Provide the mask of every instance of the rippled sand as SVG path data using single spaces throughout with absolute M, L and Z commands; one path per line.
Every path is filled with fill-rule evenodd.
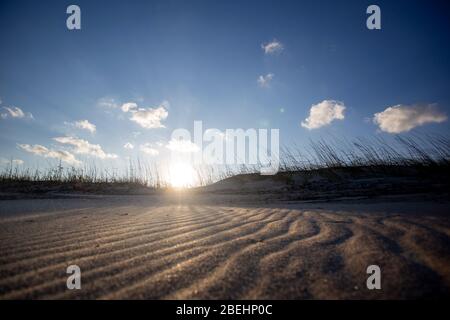
M 318 205 L 262 205 L 246 206 L 195 204 L 156 204 L 148 206 L 131 202 L 110 206 L 92 206 L 85 208 L 55 209 L 51 212 L 3 215 L 0 219 L 0 299 L 25 298 L 58 299 L 62 298 L 105 299 L 143 298 L 148 299 L 342 299 L 440 298 L 450 296 L 450 220 L 446 215 L 423 212 L 434 203 L 422 206 L 421 212 L 410 213 L 386 212 L 382 210 L 369 210 L 362 205 L 350 210 Z M 72 264 L 80 266 L 82 273 L 82 290 L 66 290 L 66 267 Z M 382 290 L 368 290 L 366 286 L 366 267 L 373 264 L 380 265 L 382 273 Z

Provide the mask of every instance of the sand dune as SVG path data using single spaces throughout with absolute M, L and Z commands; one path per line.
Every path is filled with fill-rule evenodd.
M 3 215 L 0 221 L 0 299 L 29 298 L 52 299 L 80 298 L 111 299 L 137 298 L 156 299 L 255 299 L 351 299 L 440 298 L 448 296 L 450 291 L 450 220 L 445 215 L 426 212 L 426 206 L 435 208 L 436 204 L 423 204 L 421 211 L 414 214 L 397 211 L 372 210 L 359 205 L 357 210 L 325 205 L 309 205 L 301 204 L 239 206 L 202 204 L 179 204 L 174 203 L 146 205 L 133 200 L 121 205 L 63 209 L 45 213 L 33 212 L 18 215 Z M 366 286 L 366 267 L 372 264 L 380 265 L 382 272 L 382 290 L 368 290 Z M 66 286 L 66 267 L 72 264 L 80 266 L 82 273 L 82 290 L 68 290 Z M 400 202 L 396 206 L 400 208 L 405 206 Z

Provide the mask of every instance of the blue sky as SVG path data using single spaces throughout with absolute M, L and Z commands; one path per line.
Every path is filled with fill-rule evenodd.
M 0 93 L 2 117 L 0 121 L 0 158 L 24 160 L 24 165 L 46 164 L 52 157 L 44 157 L 19 145 L 44 146 L 48 152 L 61 150 L 71 153 L 82 161 L 93 160 L 115 165 L 129 157 L 161 157 L 174 129 L 181 127 L 191 130 L 194 120 L 202 120 L 205 128 L 280 128 L 281 144 L 305 144 L 311 138 L 334 136 L 347 138 L 435 133 L 448 136 L 450 128 L 446 119 L 450 107 L 450 6 L 443 1 L 221 1 L 97 1 L 1 1 L 0 6 Z M 121 105 L 134 102 L 143 111 L 160 107 L 168 113 L 161 123 L 164 127 L 145 127 L 129 118 L 135 113 L 121 111 Z M 344 106 L 343 119 L 335 119 L 316 128 L 300 126 L 310 114 L 311 106 L 335 108 L 337 103 Z M 367 30 L 366 25 L 366 7 L 376 3 L 381 9 L 382 30 Z M 66 7 L 75 3 L 81 7 L 81 30 L 70 31 L 66 27 Z M 73 153 L 75 145 L 54 140 L 62 137 L 80 139 L 101 147 L 93 150 L 94 155 Z M 373 122 L 374 115 L 395 106 L 395 111 L 383 114 L 384 127 Z M 96 126 L 95 133 L 78 126 L 75 122 L 85 120 Z M 282 48 L 274 53 L 266 52 L 262 46 L 275 42 Z M 161 152 L 159 156 L 145 154 L 139 146 L 146 145 Z M 264 85 L 258 82 L 258 77 L 274 76 Z M 129 142 L 135 149 L 123 148 Z M 24 114 L 17 115 L 18 107 Z

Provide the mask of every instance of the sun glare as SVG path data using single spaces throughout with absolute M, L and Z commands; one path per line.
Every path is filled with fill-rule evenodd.
M 170 183 L 172 187 L 177 188 L 185 188 L 194 186 L 195 182 L 196 172 L 190 164 L 184 163 L 175 163 L 170 166 Z

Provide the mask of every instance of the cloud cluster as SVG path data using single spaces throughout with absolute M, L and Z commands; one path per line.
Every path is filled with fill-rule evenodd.
M 112 98 L 105 97 L 100 99 L 99 98 L 98 103 L 97 101 L 98 106 L 102 107 L 109 108 L 113 109 L 118 107 L 118 105 L 114 99 Z
M 95 125 L 91 123 L 87 120 L 78 120 L 80 121 L 70 122 L 65 122 L 65 124 L 71 126 L 75 127 L 79 129 L 86 130 L 92 133 L 95 133 L 96 131 L 96 125 Z
M 20 148 L 30 153 L 48 158 L 53 158 L 58 159 L 71 165 L 78 165 L 82 163 L 75 158 L 73 154 L 67 151 L 63 150 L 51 150 L 41 145 L 35 144 L 36 145 L 22 144 L 17 144 Z
M 166 146 L 169 150 L 177 152 L 186 153 L 191 153 L 199 151 L 199 147 L 194 143 L 188 140 L 180 140 L 172 138 L 168 143 Z
M 416 127 L 429 123 L 440 123 L 447 120 L 447 115 L 438 110 L 435 104 L 419 105 L 411 105 L 411 106 L 399 104 L 391 107 L 389 107 L 382 112 L 374 114 L 373 122 L 379 126 L 380 130 L 390 133 L 397 133 L 406 132 Z
M 345 117 L 344 112 L 346 108 L 344 104 L 341 102 L 333 100 L 325 100 L 315 105 L 311 105 L 309 117 L 306 118 L 305 121 L 301 122 L 301 126 L 306 128 L 310 130 L 319 128 L 329 124 L 335 120 L 343 120 Z
M 102 159 L 114 159 L 118 157 L 117 155 L 113 154 L 105 153 L 100 145 L 92 144 L 85 140 L 67 136 L 65 137 L 60 137 L 52 138 L 56 141 L 62 144 L 69 145 L 73 148 L 69 151 L 65 150 L 58 150 L 50 149 L 44 146 L 37 144 L 33 145 L 27 144 L 18 144 L 18 147 L 30 153 L 47 158 L 59 159 L 71 165 L 78 165 L 83 163 L 75 157 L 73 153 L 77 154 L 81 154 L 93 156 Z
M 24 161 L 20 159 L 12 159 L 0 158 L 0 163 L 3 164 L 10 164 L 8 165 L 12 164 L 14 166 L 20 165 L 24 164 Z
M 1 113 L 0 116 L 2 119 L 13 118 L 20 118 L 18 119 L 24 118 L 33 119 L 33 115 L 32 114 L 28 112 L 24 112 L 21 108 L 17 107 L 3 107 L 4 110 L 6 110 L 6 112 Z
M 167 101 L 165 101 L 155 108 L 140 108 L 136 103 L 130 102 L 126 103 L 121 106 L 122 111 L 127 113 L 131 113 L 130 120 L 135 122 L 144 128 L 148 129 L 159 128 L 163 128 L 164 126 L 161 122 L 168 117 L 168 113 L 167 109 L 169 105 Z
M 140 151 L 141 151 L 146 154 L 153 156 L 155 156 L 159 154 L 159 151 L 153 147 L 151 143 L 146 143 L 141 145 L 140 146 Z
M 284 48 L 282 44 L 278 41 L 277 40 L 273 40 L 273 41 L 261 45 L 261 47 L 263 50 L 265 54 L 274 54 L 282 52 Z
M 134 145 L 132 143 L 128 142 L 123 146 L 124 148 L 125 149 L 130 150 L 134 149 Z
M 261 87 L 270 87 L 270 83 L 272 80 L 274 76 L 274 74 L 270 73 L 266 75 L 260 75 L 257 80 L 258 85 Z
M 121 110 L 124 112 L 128 112 L 132 110 L 137 110 L 138 108 L 137 104 L 132 102 L 127 102 L 129 103 L 125 103 L 121 106 Z
M 100 145 L 92 144 L 85 140 L 74 137 L 67 136 L 65 137 L 60 137 L 52 138 L 56 141 L 60 143 L 69 145 L 73 147 L 73 152 L 77 154 L 84 154 L 89 155 L 103 159 L 114 159 L 118 157 L 116 154 L 105 153 Z

